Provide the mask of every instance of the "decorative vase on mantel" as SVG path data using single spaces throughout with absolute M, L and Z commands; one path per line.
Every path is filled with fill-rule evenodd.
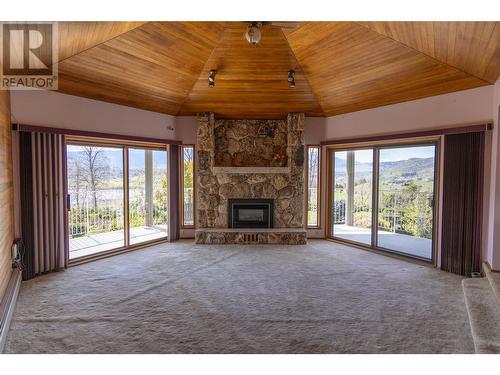
M 286 153 L 276 153 L 270 163 L 270 166 L 273 167 L 285 167 L 287 164 L 287 157 Z

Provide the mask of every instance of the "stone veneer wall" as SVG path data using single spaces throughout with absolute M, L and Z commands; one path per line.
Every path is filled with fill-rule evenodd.
M 228 121 L 232 121 L 232 126 L 252 132 L 254 120 L 216 120 L 213 113 L 203 113 L 198 115 L 198 121 L 196 151 L 196 187 L 195 191 L 196 207 L 196 228 L 227 228 L 227 203 L 229 198 L 263 198 L 274 199 L 275 205 L 275 213 L 274 228 L 305 228 L 305 171 L 304 164 L 305 158 L 304 135 L 304 113 L 297 113 L 289 114 L 286 121 L 287 135 L 287 151 L 288 166 L 278 173 L 259 173 L 267 167 L 256 168 L 256 173 L 230 173 L 214 170 L 216 154 L 215 139 L 215 132 L 218 126 L 228 126 Z M 240 143 L 239 152 L 253 153 L 252 142 Z M 257 134 L 253 133 L 248 135 L 257 139 Z M 268 120 L 274 125 L 276 120 Z
M 287 151 L 287 121 L 283 120 L 248 120 L 244 121 L 224 120 L 216 120 L 214 132 L 215 140 L 215 166 L 235 167 L 279 167 L 287 165 L 287 160 L 275 157 L 278 156 L 285 156 Z

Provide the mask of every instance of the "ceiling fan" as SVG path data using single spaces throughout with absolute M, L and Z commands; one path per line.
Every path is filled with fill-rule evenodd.
M 268 25 L 273 26 L 279 27 L 285 29 L 293 29 L 299 27 L 299 22 L 285 21 L 254 21 L 248 22 L 248 26 L 245 35 L 246 40 L 251 44 L 255 45 L 259 43 L 261 39 L 261 28 Z

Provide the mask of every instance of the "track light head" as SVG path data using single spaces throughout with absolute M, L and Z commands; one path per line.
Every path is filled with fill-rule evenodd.
M 295 77 L 294 79 L 295 74 L 294 70 L 289 70 L 288 73 L 288 79 L 287 77 L 288 84 L 290 88 L 295 88 Z
M 217 71 L 215 70 L 211 70 L 208 77 L 208 84 L 209 88 L 211 88 L 215 87 L 215 77 L 217 73 Z

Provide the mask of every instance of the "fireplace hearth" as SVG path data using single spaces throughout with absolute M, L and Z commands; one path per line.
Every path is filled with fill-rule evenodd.
M 272 199 L 228 199 L 228 228 L 273 228 L 274 224 L 274 203 Z

